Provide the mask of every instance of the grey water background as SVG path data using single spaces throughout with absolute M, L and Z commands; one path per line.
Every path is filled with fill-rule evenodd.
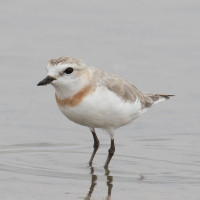
M 200 106 L 199 102 L 200 98 L 200 2 L 196 0 L 175 0 L 163 1 L 157 0 L 149 1 L 145 0 L 137 1 L 122 0 L 117 1 L 65 0 L 50 1 L 0 0 L 0 21 L 1 25 L 0 50 L 0 166 L 0 200 L 25 200 L 110 199 L 117 200 L 126 199 L 155 200 L 186 199 L 195 200 L 200 199 Z M 93 168 L 88 167 L 88 162 L 92 151 L 93 141 L 92 136 L 87 128 L 75 124 L 66 119 L 57 108 L 54 97 L 54 90 L 51 86 L 38 88 L 36 84 L 46 76 L 46 66 L 50 58 L 72 55 L 81 58 L 89 65 L 95 65 L 102 69 L 119 75 L 135 84 L 140 90 L 153 93 L 163 93 L 176 94 L 175 98 L 157 105 L 131 124 L 118 130 L 115 136 L 116 152 L 110 164 L 110 173 L 106 175 L 103 168 L 110 142 L 110 137 L 101 130 L 97 130 L 101 145 L 94 160 Z

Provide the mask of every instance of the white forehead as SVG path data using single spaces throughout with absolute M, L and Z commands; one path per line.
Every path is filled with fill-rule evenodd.
M 58 75 L 66 69 L 66 68 L 71 67 L 78 71 L 86 68 L 86 64 L 80 59 L 73 57 L 61 57 L 57 59 L 54 59 L 50 60 L 47 66 L 48 75 Z

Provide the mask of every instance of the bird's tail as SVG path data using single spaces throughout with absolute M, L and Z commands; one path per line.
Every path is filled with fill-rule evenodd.
M 156 104 L 161 102 L 165 100 L 167 100 L 171 97 L 176 95 L 172 95 L 160 94 L 148 94 L 148 98 L 149 96 L 153 101 L 154 103 L 152 104 Z

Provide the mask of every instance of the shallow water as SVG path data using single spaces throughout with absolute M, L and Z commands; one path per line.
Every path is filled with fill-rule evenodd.
M 200 28 L 199 24 L 200 12 L 200 1 L 142 1 L 136 2 L 125 0 L 117 3 L 113 0 L 109 1 L 93 2 L 88 0 L 82 1 L 63 1 L 59 0 L 55 3 L 47 1 L 28 1 L 20 0 L 15 2 L 7 1 L 2 1 L 0 9 L 1 33 L 0 60 L 1 64 L 0 109 L 0 199 L 7 200 L 26 199 L 30 200 L 79 199 L 108 199 L 119 200 L 146 199 L 151 200 L 188 199 L 195 200 L 200 199 L 200 156 L 200 137 L 199 128 L 200 120 L 199 106 L 200 93 L 199 68 L 200 38 Z M 64 55 L 72 55 L 82 58 L 90 65 L 96 65 L 103 69 L 117 74 L 129 80 L 142 90 L 147 92 L 176 94 L 175 98 L 157 105 L 131 124 L 118 130 L 115 137 L 116 147 L 116 152 L 110 164 L 109 172 L 103 168 L 110 142 L 109 136 L 100 130 L 97 130 L 101 145 L 95 157 L 93 167 L 88 167 L 88 162 L 92 151 L 93 141 L 92 136 L 87 128 L 75 124 L 66 119 L 59 111 L 55 103 L 53 87 L 36 87 L 37 83 L 46 76 L 45 67 L 49 59 L 58 57 Z

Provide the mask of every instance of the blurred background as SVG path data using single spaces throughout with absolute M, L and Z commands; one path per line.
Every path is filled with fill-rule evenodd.
M 200 135 L 199 131 L 200 117 L 200 65 L 200 2 L 196 0 L 171 0 L 167 1 L 153 0 L 132 1 L 128 0 L 119 1 L 63 0 L 52 1 L 42 0 L 29 1 L 21 0 L 16 1 L 2 0 L 0 4 L 0 21 L 1 25 L 0 50 L 0 124 L 0 198 L 6 200 L 31 199 L 112 199 L 116 200 L 127 199 L 200 199 L 199 189 L 200 183 L 199 167 L 200 167 L 199 149 Z M 81 58 L 88 64 L 116 74 L 130 81 L 143 92 L 175 94 L 175 97 L 156 106 L 131 124 L 118 130 L 116 134 L 116 153 L 110 165 L 110 174 L 106 176 L 103 168 L 110 142 L 110 137 L 100 130 L 96 130 L 101 144 L 94 161 L 94 169 L 90 169 L 87 162 L 92 151 L 93 139 L 88 129 L 72 123 L 61 114 L 57 107 L 54 97 L 54 90 L 51 86 L 45 87 L 36 87 L 37 83 L 46 76 L 46 66 L 49 60 L 61 56 L 75 56 Z M 90 190 L 92 182 L 94 189 L 93 194 Z

